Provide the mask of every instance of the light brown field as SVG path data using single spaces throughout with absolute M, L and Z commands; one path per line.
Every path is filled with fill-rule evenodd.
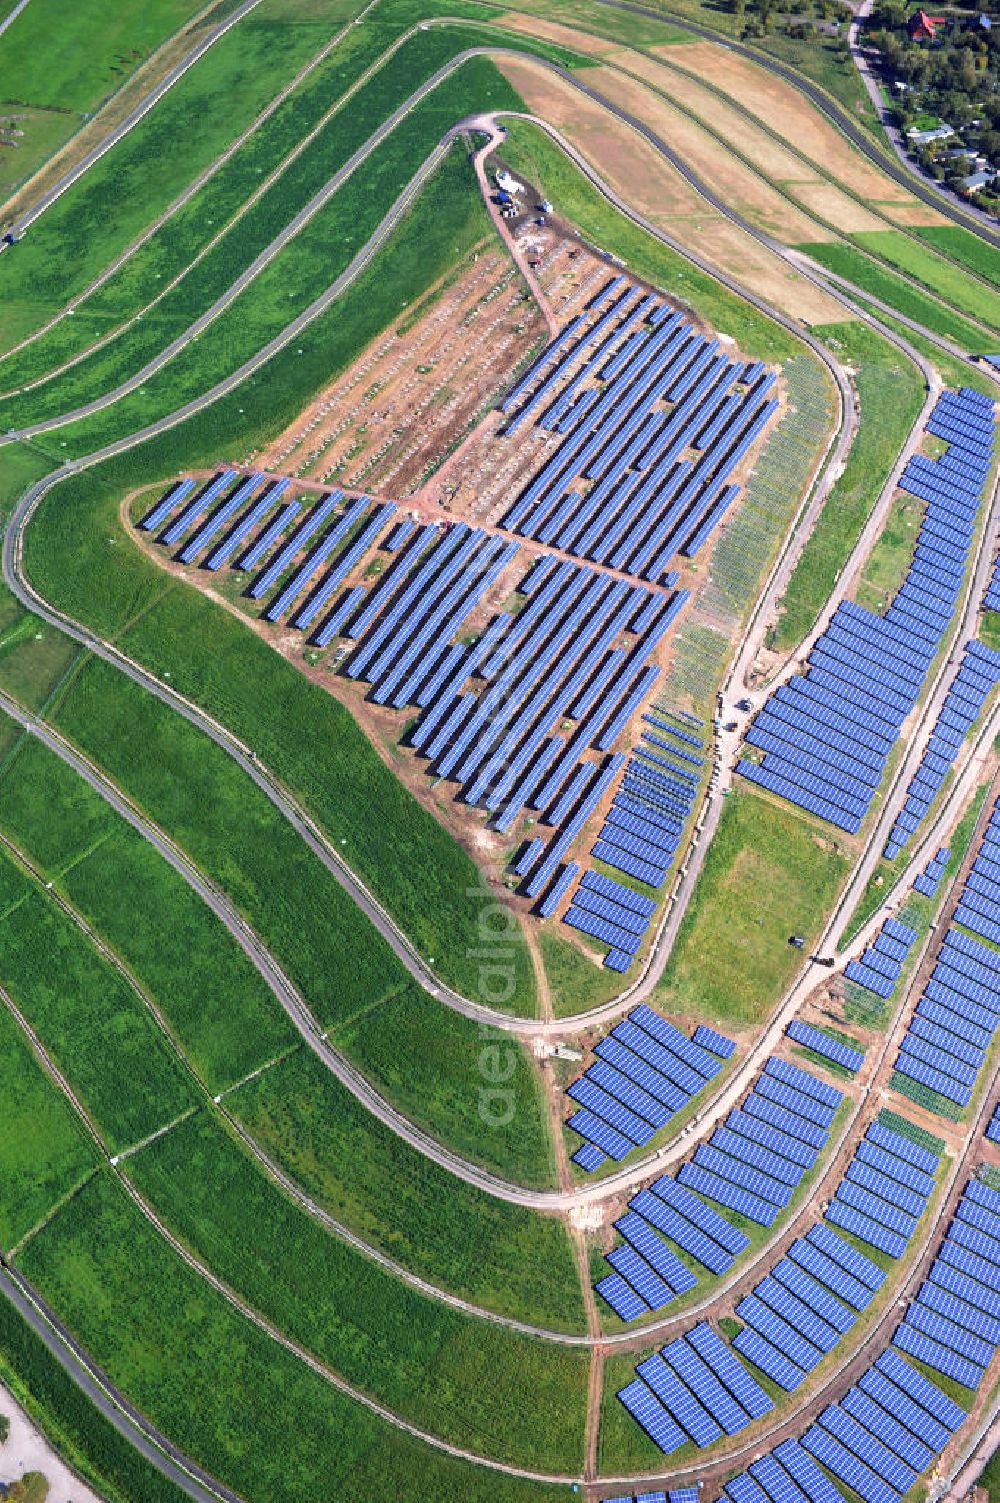
M 659 134 L 727 204 L 757 227 L 789 243 L 796 243 L 823 233 L 816 224 L 736 158 L 704 129 L 643 85 L 603 66 L 589 70 L 589 80 L 609 99 L 625 108 Z
M 843 234 L 886 228 L 885 221 L 870 212 L 861 204 L 842 192 L 833 184 L 818 182 L 810 185 L 795 184 L 794 189 L 795 197 L 807 208 L 838 228 Z M 828 240 L 833 237 L 824 231 L 823 239 Z
M 815 210 L 837 228 L 849 233 L 875 227 L 884 223 L 841 189 L 809 170 L 809 166 L 733 106 L 720 99 L 713 91 L 689 77 L 683 69 L 673 65 L 677 54 L 674 48 L 669 61 L 661 62 L 640 54 L 624 50 L 609 59 L 640 74 L 656 87 L 665 89 L 738 150 L 805 210 Z
M 503 59 L 500 67 L 527 103 L 528 108 L 560 129 L 613 189 L 682 244 L 698 252 L 742 284 L 793 316 L 809 323 L 837 321 L 845 316 L 842 306 L 785 265 L 781 259 L 715 211 L 629 127 L 611 117 L 595 103 L 578 95 L 570 86 L 526 59 Z M 812 220 L 804 220 L 803 238 L 823 234 Z M 640 97 L 620 101 L 637 114 L 645 108 Z M 640 85 L 634 85 L 637 96 L 647 95 Z M 724 158 L 723 148 L 714 148 Z
M 728 141 L 735 145 L 768 176 L 778 181 L 797 179 L 816 180 L 799 157 L 778 142 L 765 130 L 681 69 L 630 49 L 622 49 L 607 59 L 637 74 L 678 100 Z
M 683 48 L 683 66 L 723 91 L 760 118 L 765 118 L 804 154 L 822 166 L 853 192 L 885 205 L 917 205 L 919 201 L 865 160 L 792 86 L 745 59 L 736 56 L 710 42 L 700 42 Z M 649 49 L 666 62 L 677 59 L 676 49 L 660 46 Z M 929 217 L 935 211 L 926 209 Z
M 498 24 L 513 31 L 546 39 L 554 43 L 584 54 L 599 56 L 614 53 L 619 44 L 609 39 L 602 38 L 541 17 L 519 12 L 505 12 L 497 18 Z

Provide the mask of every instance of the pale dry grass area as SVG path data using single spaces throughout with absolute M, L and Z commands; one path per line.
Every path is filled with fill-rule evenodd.
M 532 111 L 561 130 L 615 192 L 684 245 L 698 252 L 749 289 L 793 316 L 812 324 L 837 321 L 846 316 L 841 305 L 793 271 L 778 257 L 716 211 L 631 128 L 528 59 L 502 59 L 501 68 Z M 651 112 L 659 102 L 639 85 L 624 79 L 630 95 L 618 101 L 653 124 L 646 102 Z M 813 220 L 799 234 L 807 239 L 821 232 Z M 622 83 L 620 76 L 600 68 L 610 81 Z M 724 149 L 712 142 L 717 157 L 725 158 Z M 680 153 L 681 142 L 671 139 Z

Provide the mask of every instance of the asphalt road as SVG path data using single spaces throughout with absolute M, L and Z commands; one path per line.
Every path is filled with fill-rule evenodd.
M 175 1446 L 110 1383 L 71 1333 L 18 1273 L 5 1264 L 0 1267 L 0 1290 L 98 1410 L 132 1446 L 196 1503 L 242 1503 L 240 1496 L 213 1478 Z

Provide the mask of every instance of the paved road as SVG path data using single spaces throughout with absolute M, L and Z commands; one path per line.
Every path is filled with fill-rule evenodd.
M 13 24 L 16 19 L 25 9 L 30 0 L 18 0 L 18 2 L 8 14 L 0 22 L 0 36 Z
M 891 178 L 933 208 L 1000 249 L 1000 233 L 994 228 L 982 225 L 959 205 L 952 196 L 933 186 L 910 166 L 899 162 L 880 149 L 869 134 L 855 123 L 848 111 L 823 89 L 793 68 L 760 51 L 727 37 L 715 30 L 669 12 L 655 10 L 629 0 L 595 0 L 601 6 L 646 17 L 692 33 L 747 59 L 790 84 L 809 99 L 863 154 Z
M 242 0 L 236 9 L 210 30 L 200 40 L 129 113 L 124 119 L 47 190 L 21 215 L 16 218 L 10 227 L 17 235 L 23 235 L 32 223 L 99 160 L 134 128 L 159 101 L 218 40 L 259 4 L 262 0 Z M 0 253 L 11 248 L 0 242 Z
M 34 1291 L 20 1273 L 3 1264 L 0 1268 L 0 1290 L 60 1364 L 114 1428 L 163 1475 L 179 1487 L 196 1503 L 242 1503 L 240 1496 L 213 1478 L 175 1446 L 112 1385 L 69 1331 Z

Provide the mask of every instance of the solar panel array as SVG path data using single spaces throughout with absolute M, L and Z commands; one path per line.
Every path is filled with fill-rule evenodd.
M 980 715 L 990 694 L 1000 681 L 1000 654 L 974 639 L 966 645 L 961 664 L 949 689 L 918 769 L 908 788 L 905 803 L 892 829 L 884 850 L 886 859 L 894 859 L 923 819 L 941 788 L 967 734 Z
M 758 1224 L 769 1227 L 788 1204 L 803 1174 L 812 1167 L 843 1094 L 807 1071 L 776 1056 L 768 1060 L 763 1073 L 743 1107 L 733 1111 L 708 1142 L 697 1147 L 693 1159 L 681 1167 L 678 1176 L 680 1182 Z M 760 1101 L 774 1102 L 770 1092 L 780 1090 L 782 1102 L 815 1129 L 803 1138 L 756 1115 Z
M 722 1069 L 722 1059 L 710 1048 L 694 1042 L 647 1005 L 642 1003 L 612 1029 L 611 1034 L 596 1045 L 596 1059 L 582 1076 L 568 1087 L 567 1095 L 578 1108 L 568 1119 L 568 1125 L 580 1134 L 591 1148 L 600 1149 L 601 1157 L 578 1150 L 573 1160 L 591 1172 L 608 1158 L 620 1162 L 635 1146 L 643 1146 Z M 619 886 L 610 879 L 588 872 L 577 896 L 599 904 L 612 905 L 607 889 Z M 621 923 L 646 923 L 649 918 L 635 904 L 651 902 L 631 892 L 632 906 L 615 906 Z
M 991 1041 L 1000 1022 L 1000 953 L 992 946 L 1000 940 L 1000 800 L 993 807 L 983 838 L 943 942 L 931 977 L 899 1050 L 894 1071 L 929 1094 L 924 1104 L 934 1109 L 940 1097 L 960 1108 L 968 1106 Z
M 929 1469 L 966 1416 L 960 1407 L 936 1385 L 892 1350 L 883 1353 L 838 1403 L 826 1407 L 800 1439 L 787 1439 L 752 1462 L 745 1472 L 725 1483 L 722 1496 L 729 1503 L 843 1503 L 843 1495 L 830 1479 L 830 1473 L 868 1503 L 898 1503 L 921 1474 Z
M 894 1258 L 902 1257 L 933 1189 L 939 1156 L 876 1120 L 868 1129 L 825 1214 L 826 1220 Z
M 607 1257 L 613 1273 L 595 1283 L 595 1289 L 622 1319 L 630 1321 L 664 1306 L 672 1296 L 694 1286 L 695 1278 L 658 1233 L 670 1238 L 678 1248 L 713 1273 L 723 1273 L 749 1241 L 702 1197 L 768 1225 L 789 1199 L 802 1174 L 811 1168 L 824 1145 L 841 1093 L 796 1066 L 774 1056 L 741 1108 L 733 1111 L 708 1145 L 700 1145 L 693 1160 L 681 1167 L 676 1180 L 666 1175 L 631 1199 L 629 1212 L 615 1224 L 625 1241 L 670 1285 L 673 1293 L 653 1303 L 651 1284 L 642 1289 L 629 1272 L 642 1273 L 629 1257 L 627 1269 L 617 1247 Z M 613 1037 L 597 1046 L 601 1059 L 618 1060 L 618 1041 Z M 640 1041 L 628 1034 L 633 1048 Z M 675 1281 L 687 1274 L 682 1288 Z
M 789 1037 L 812 1051 L 854 1073 L 860 1069 L 864 1061 L 864 1052 L 850 1046 L 821 1029 L 793 1018 L 786 1030 Z
M 851 960 L 844 969 L 846 977 L 883 998 L 890 997 L 899 977 L 908 952 L 917 939 L 916 931 L 897 919 L 891 918 L 886 921 L 872 946 L 866 949 L 860 960 Z
M 870 1260 L 828 1228 L 818 1225 L 806 1236 L 797 1239 L 768 1275 L 736 1307 L 736 1313 L 746 1324 L 733 1340 L 735 1348 L 787 1393 L 795 1390 L 855 1323 L 857 1313 L 866 1308 L 883 1281 L 883 1272 Z
M 701 1448 L 710 1445 L 723 1435 L 734 1436 L 774 1408 L 771 1398 L 705 1320 L 637 1365 L 635 1379 L 618 1393 L 620 1402 L 667 1455 L 689 1439 Z
M 167 523 L 162 541 L 182 541 L 181 558 L 214 569 L 226 562 L 252 576 L 245 591 L 274 623 L 287 619 L 319 648 L 339 637 L 354 645 L 340 671 L 370 686 L 374 703 L 419 712 L 409 738 L 433 776 L 455 782 L 464 803 L 485 809 L 502 835 L 530 811 L 552 833 L 524 848 L 514 868 L 543 917 L 555 914 L 579 874 L 567 853 L 626 765 L 613 747 L 650 695 L 661 670 L 651 659 L 687 598 L 687 592 L 646 588 L 569 561 L 545 558 L 535 561 L 521 585 L 527 602 L 519 612 L 494 614 L 478 637 L 468 640 L 468 619 L 521 549 L 519 543 L 460 522 L 415 526 L 411 518 L 393 522 L 396 506 L 333 490 L 304 508 L 301 498 L 276 506 L 291 481 L 279 480 L 254 501 L 265 477 L 225 471 L 199 489 L 193 480 L 174 486 L 140 524 L 147 532 Z M 673 758 L 637 756 L 613 801 L 599 845 L 630 875 L 649 878 L 655 851 L 657 884 L 664 876 L 698 783 L 698 759 L 678 728 L 657 718 L 655 734 L 672 749 Z M 608 964 L 626 970 L 639 950 L 644 926 L 624 926 L 575 895 L 566 921 L 609 945 Z M 384 544 L 392 560 L 376 585 L 341 587 L 385 533 Z
M 975 1391 L 1000 1344 L 1000 1193 L 975 1177 L 967 1183 L 938 1254 L 924 1282 L 892 1339 L 895 1346 L 929 1367 Z
M 604 1500 L 604 1503 L 699 1503 L 700 1495 L 697 1487 L 681 1487 L 665 1490 L 656 1490 L 634 1495 L 630 1494 Z
M 925 896 L 932 898 L 936 896 L 938 888 L 951 854 L 949 848 L 941 847 L 925 868 L 914 880 L 913 886 L 915 890 Z
M 746 778 L 844 830 L 856 834 L 871 805 L 904 722 L 919 699 L 932 664 L 953 619 L 991 463 L 995 437 L 995 410 L 989 399 L 964 387 L 960 393 L 944 392 L 929 419 L 926 431 L 947 441 L 947 451 L 936 461 L 915 454 L 900 477 L 900 488 L 926 501 L 926 509 L 905 581 L 883 616 L 843 600 L 811 651 L 807 673 L 777 687 L 747 732 L 746 743 L 764 754 L 761 762 L 743 756 L 737 768 Z
M 541 431 L 561 435 L 561 440 L 501 520 L 503 527 L 578 556 L 654 582 L 665 580 L 678 554 L 694 558 L 741 492 L 729 477 L 778 412 L 774 375 L 759 363 L 747 365 L 721 355 L 719 341 L 699 334 L 682 316 L 633 284 L 626 284 L 611 303 L 571 321 L 504 401 L 507 434 L 514 434 L 529 415 Z
M 609 946 L 604 963 L 608 967 L 621 973 L 631 966 L 655 912 L 655 902 L 615 879 L 585 868 L 580 883 L 564 916 L 564 921 L 580 931 L 600 940 Z M 574 866 L 567 882 L 561 876 L 540 907 L 543 916 L 554 909 L 578 869 Z

